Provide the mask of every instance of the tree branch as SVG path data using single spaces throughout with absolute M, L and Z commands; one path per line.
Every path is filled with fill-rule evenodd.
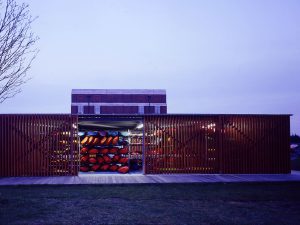
M 15 0 L 7 0 L 3 3 L 4 0 L 0 0 L 0 72 L 0 103 L 4 102 L 6 99 L 14 97 L 17 94 L 21 92 L 21 86 L 29 80 L 27 77 L 27 73 L 31 66 L 31 64 L 35 58 L 39 50 L 33 48 L 38 39 L 30 30 L 32 24 L 36 18 L 32 18 L 28 10 L 29 6 L 23 3 L 19 6 Z

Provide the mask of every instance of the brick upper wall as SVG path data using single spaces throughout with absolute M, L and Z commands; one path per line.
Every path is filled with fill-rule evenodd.
M 101 106 L 101 113 L 104 114 L 137 114 L 138 112 L 138 106 L 107 106 Z
M 72 103 L 82 103 L 86 102 L 95 103 L 166 103 L 166 95 L 154 95 L 134 94 L 93 94 L 89 95 L 85 94 L 72 94 Z

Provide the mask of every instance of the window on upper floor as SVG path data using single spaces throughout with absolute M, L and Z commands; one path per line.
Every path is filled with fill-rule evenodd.
M 83 107 L 84 106 L 80 105 L 78 107 L 78 114 L 83 114 Z

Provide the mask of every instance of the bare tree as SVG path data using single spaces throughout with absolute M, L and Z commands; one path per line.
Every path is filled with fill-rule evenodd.
M 18 5 L 15 0 L 0 0 L 0 72 L 0 103 L 4 102 L 6 99 L 14 97 L 17 94 L 21 92 L 21 86 L 28 81 L 27 72 L 30 68 L 32 62 L 36 56 L 38 50 L 33 48 L 38 38 L 31 31 L 31 24 L 35 19 L 30 15 L 28 5 L 24 3 Z

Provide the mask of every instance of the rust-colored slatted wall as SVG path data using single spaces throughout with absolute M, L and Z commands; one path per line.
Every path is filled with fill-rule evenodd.
M 145 120 L 145 173 L 151 174 L 166 173 L 290 173 L 289 148 L 290 123 L 289 119 L 289 115 L 278 115 L 274 116 L 264 115 L 146 115 Z
M 222 131 L 222 150 L 223 154 L 220 173 L 290 173 L 289 137 L 290 135 L 289 120 L 289 116 L 285 116 L 247 115 L 228 115 L 222 117 L 223 128 Z
M 145 115 L 144 119 L 145 145 L 144 165 L 146 174 L 173 173 L 290 173 L 289 151 L 290 119 L 288 115 L 277 115 L 273 116 L 261 115 Z M 77 137 L 77 116 L 65 115 L 0 115 L 0 176 L 47 176 L 78 175 L 79 159 Z
M 78 166 L 79 160 L 77 138 L 77 117 L 69 115 L 0 115 L 0 176 L 55 176 L 78 175 Z
M 219 156 L 217 150 L 219 142 L 219 138 L 217 130 L 218 116 L 209 116 L 185 115 L 181 116 L 173 115 L 161 115 L 157 116 L 147 115 L 145 118 L 145 173 L 151 174 L 164 173 L 218 173 L 219 169 Z

